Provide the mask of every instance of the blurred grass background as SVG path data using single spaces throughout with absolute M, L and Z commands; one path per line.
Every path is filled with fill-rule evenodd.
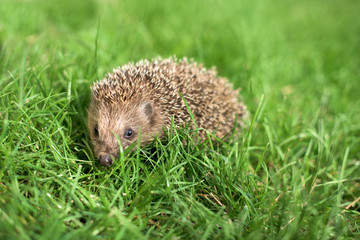
M 29 238 L 121 238 L 127 236 L 138 238 L 272 238 L 359 238 L 360 156 L 360 78 L 360 2 L 355 0 L 245 1 L 196 0 L 192 1 L 136 1 L 94 0 L 80 1 L 1 0 L 0 5 L 0 128 L 1 132 L 0 195 L 0 237 L 4 239 Z M 208 67 L 216 66 L 219 74 L 228 78 L 241 92 L 242 98 L 248 106 L 252 127 L 245 129 L 243 139 L 212 151 L 194 149 L 182 152 L 178 158 L 179 145 L 162 146 L 155 157 L 142 154 L 128 157 L 111 170 L 105 170 L 96 164 L 89 142 L 85 121 L 90 92 L 89 85 L 117 66 L 132 61 L 159 56 L 166 57 L 173 55 L 191 57 Z M 150 168 L 139 160 L 149 161 L 156 167 Z

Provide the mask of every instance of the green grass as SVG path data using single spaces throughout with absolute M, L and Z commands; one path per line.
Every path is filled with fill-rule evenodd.
M 1 0 L 0 8 L 0 239 L 140 239 L 360 239 L 360 50 L 360 2 L 355 0 L 246 1 L 242 0 L 235 1 L 122 1 L 108 0 L 77 1 Z M 91 83 L 119 65 L 159 55 L 165 57 L 173 55 L 191 57 L 208 67 L 216 66 L 220 75 L 227 77 L 241 92 L 242 98 L 248 106 L 250 117 L 241 137 L 222 144 L 194 145 L 188 137 L 188 132 L 181 130 L 161 142 L 157 140 L 150 146 L 122 156 L 110 169 L 100 167 L 93 154 L 86 126 L 86 115 Z

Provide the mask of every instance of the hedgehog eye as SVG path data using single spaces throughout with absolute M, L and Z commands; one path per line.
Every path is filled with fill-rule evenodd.
M 94 132 L 95 136 L 99 136 L 99 132 L 97 124 L 94 126 Z
M 129 129 L 126 130 L 124 136 L 126 138 L 130 138 L 133 134 L 133 130 L 129 128 Z

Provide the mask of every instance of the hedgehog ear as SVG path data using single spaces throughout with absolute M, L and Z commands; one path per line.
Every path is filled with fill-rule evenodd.
M 153 116 L 153 112 L 154 113 L 152 104 L 150 102 L 146 102 L 143 106 L 143 110 L 145 114 L 148 118 L 151 118 Z

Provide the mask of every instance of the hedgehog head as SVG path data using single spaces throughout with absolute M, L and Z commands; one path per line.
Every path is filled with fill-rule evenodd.
M 101 165 L 110 166 L 113 162 L 113 160 L 118 158 L 120 150 L 119 139 L 124 150 L 139 139 L 142 146 L 152 141 L 154 136 L 163 134 L 162 125 L 163 117 L 159 108 L 155 105 L 148 92 L 142 92 L 138 83 L 136 89 L 129 85 L 128 82 L 120 82 L 118 77 L 115 82 L 114 79 L 104 80 L 94 84 L 92 88 L 92 93 L 90 106 L 88 112 L 88 126 L 92 143 L 94 147 L 94 152 Z

